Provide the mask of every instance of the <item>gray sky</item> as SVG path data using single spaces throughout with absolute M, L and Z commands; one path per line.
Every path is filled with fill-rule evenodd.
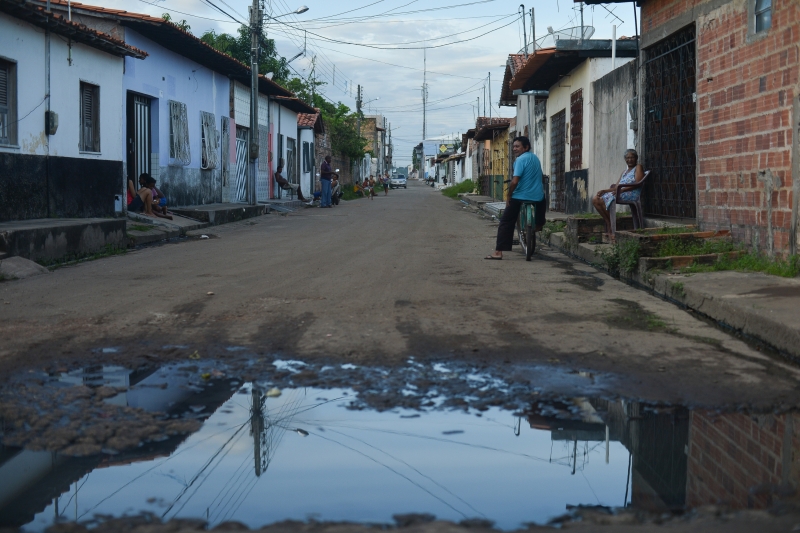
M 279 54 L 289 59 L 303 49 L 303 43 L 307 38 L 307 55 L 292 62 L 291 66 L 302 76 L 309 76 L 312 58 L 316 55 L 316 77 L 327 83 L 320 91 L 332 101 L 341 101 L 355 110 L 356 85 L 362 84 L 365 102 L 378 98 L 365 106 L 365 113 L 384 113 L 392 127 L 396 165 L 411 164 L 411 148 L 420 142 L 422 134 L 423 47 L 427 45 L 428 119 L 427 133 L 429 138 L 457 135 L 474 126 L 475 117 L 483 114 L 485 86 L 488 95 L 487 77 L 491 71 L 492 116 L 513 116 L 514 108 L 496 108 L 507 54 L 519 51 L 523 45 L 519 3 L 501 0 L 266 0 L 267 11 L 277 16 L 292 12 L 304 3 L 310 9 L 303 14 L 281 17 L 267 26 L 268 36 L 276 40 Z M 157 15 L 168 12 L 177 20 L 186 19 L 196 36 L 209 29 L 233 34 L 239 25 L 201 0 L 83 0 L 88 3 Z M 617 24 L 617 36 L 635 35 L 633 3 L 607 5 L 618 19 L 601 6 L 584 6 L 584 25 L 596 27 L 593 38 L 611 38 L 612 24 Z M 549 25 L 555 30 L 580 25 L 580 13 L 572 0 L 550 0 L 526 5 L 526 10 L 535 9 L 537 39 L 545 36 Z M 239 20 L 246 21 L 248 1 L 244 0 L 209 0 Z M 530 41 L 530 16 L 526 24 Z M 480 97 L 480 112 L 476 109 Z

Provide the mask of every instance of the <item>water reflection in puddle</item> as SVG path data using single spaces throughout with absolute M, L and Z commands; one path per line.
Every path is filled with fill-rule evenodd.
M 427 513 L 456 522 L 468 518 L 489 519 L 502 529 L 515 529 L 528 522 L 544 523 L 577 505 L 633 506 L 649 510 L 681 509 L 720 501 L 736 507 L 766 507 L 797 475 L 793 415 L 718 414 L 681 408 L 654 409 L 632 402 L 580 398 L 534 405 L 522 418 L 496 408 L 481 412 L 352 409 L 355 392 L 347 389 L 294 388 L 275 396 L 271 384 L 256 385 L 218 376 L 202 386 L 173 369 L 138 375 L 114 366 L 59 376 L 57 385 L 117 386 L 125 392 L 106 398 L 106 403 L 166 413 L 171 418 L 193 418 L 204 422 L 200 430 L 186 437 L 152 439 L 131 450 L 109 450 L 102 455 L 78 458 L 50 452 L 0 448 L 0 525 L 23 525 L 27 531 L 41 531 L 58 520 L 88 522 L 104 517 L 151 513 L 162 518 L 204 518 L 212 526 L 233 519 L 254 528 L 286 519 L 391 523 L 393 514 Z

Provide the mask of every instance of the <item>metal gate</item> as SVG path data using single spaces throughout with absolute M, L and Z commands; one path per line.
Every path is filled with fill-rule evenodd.
M 248 133 L 247 129 L 236 127 L 236 164 L 234 181 L 233 202 L 247 202 L 247 179 L 248 153 Z
M 652 172 L 645 185 L 643 207 L 645 214 L 659 216 L 689 218 L 696 218 L 695 96 L 696 86 L 695 46 L 695 29 L 693 25 L 646 50 L 645 75 L 645 110 L 644 167 Z
M 150 99 L 139 95 L 129 94 L 128 99 L 128 177 L 133 180 L 138 189 L 138 177 L 143 173 L 151 173 L 151 137 L 150 114 Z
M 571 94 L 570 109 L 570 171 L 578 170 L 582 169 L 582 137 L 583 115 L 583 99 L 582 88 Z
M 287 146 L 286 151 L 286 177 L 289 182 L 295 184 L 299 183 L 297 160 L 296 139 L 286 137 Z
M 270 177 L 269 166 L 269 129 L 265 126 L 259 125 L 259 146 L 258 169 L 256 184 L 256 198 L 257 202 L 265 202 L 269 201 L 269 181 Z
M 562 110 L 551 117 L 551 163 L 550 167 L 551 175 L 551 209 L 554 211 L 565 212 L 565 154 L 566 114 L 565 110 Z

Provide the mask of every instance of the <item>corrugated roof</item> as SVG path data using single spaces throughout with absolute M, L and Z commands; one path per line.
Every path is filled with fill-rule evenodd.
M 149 55 L 144 51 L 129 45 L 119 39 L 76 22 L 68 20 L 61 15 L 46 11 L 44 7 L 21 0 L 0 0 L 0 11 L 25 21 L 38 27 L 48 29 L 57 34 L 117 56 L 127 56 L 142 59 Z
M 501 131 L 510 127 L 512 119 L 508 118 L 499 118 L 497 119 L 492 119 L 491 123 L 488 123 L 480 127 L 477 131 L 474 138 L 476 141 L 487 140 L 493 138 L 496 131 Z
M 516 98 L 508 87 L 511 80 L 517 71 L 524 66 L 526 59 L 525 54 L 509 54 L 506 65 L 501 91 L 500 100 L 499 102 L 500 106 L 516 106 Z

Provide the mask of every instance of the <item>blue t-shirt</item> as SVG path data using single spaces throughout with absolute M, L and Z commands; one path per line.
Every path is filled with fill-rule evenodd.
M 519 176 L 519 181 L 512 195 L 512 198 L 527 201 L 540 201 L 544 199 L 544 194 L 542 180 L 542 170 L 540 162 L 537 156 L 530 151 L 520 155 L 514 163 L 513 176 Z

